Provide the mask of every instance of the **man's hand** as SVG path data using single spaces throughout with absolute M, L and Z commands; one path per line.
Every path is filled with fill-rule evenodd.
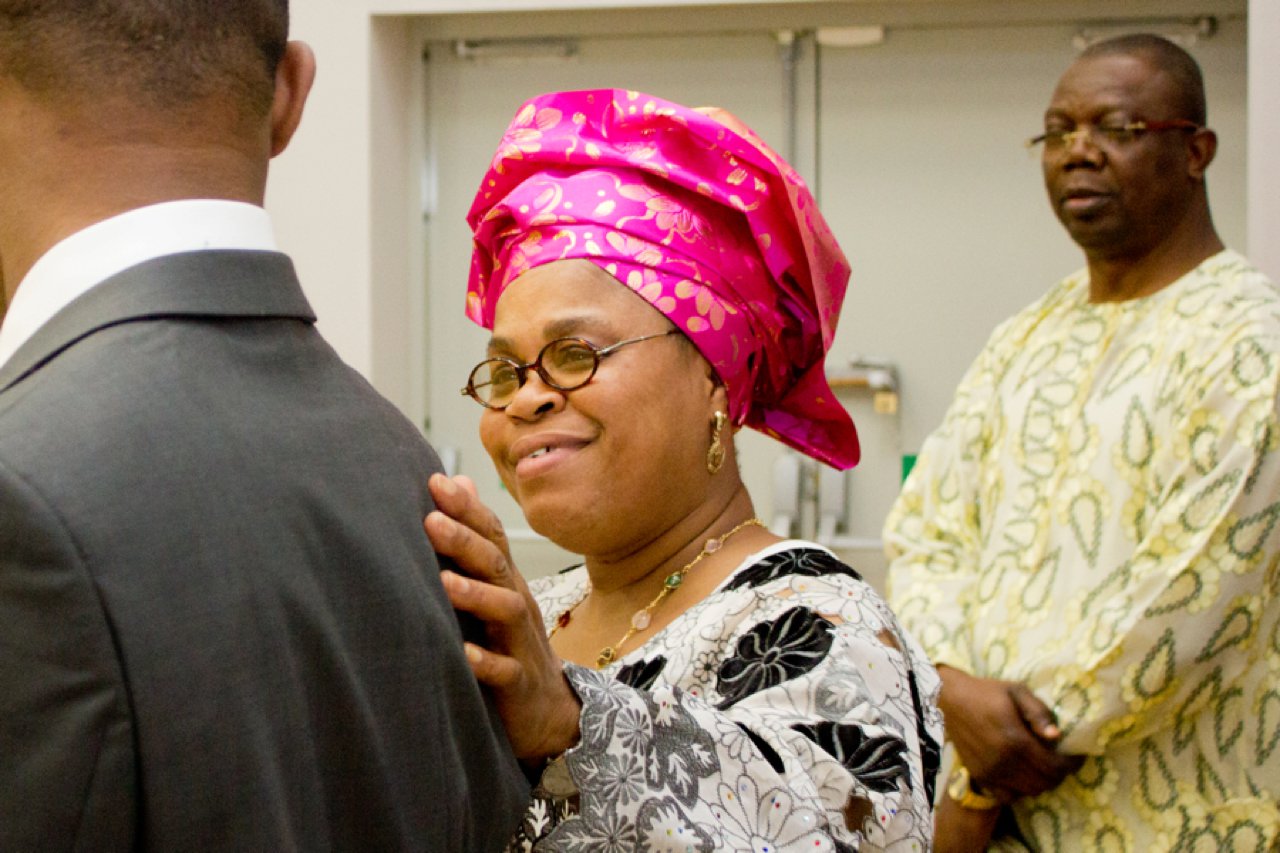
M 1057 743 L 1061 736 L 1053 711 L 1021 683 L 976 677 L 947 666 L 939 666 L 942 688 L 939 704 L 944 714 L 947 734 L 976 787 L 982 790 L 999 790 L 1017 797 L 1038 795 L 1056 787 L 1083 763 L 1083 756 L 1066 755 L 1058 752 Z
M 934 853 L 973 853 L 987 849 L 1001 812 L 999 807 L 988 810 L 973 810 L 963 808 L 945 794 L 936 809 L 934 833 Z

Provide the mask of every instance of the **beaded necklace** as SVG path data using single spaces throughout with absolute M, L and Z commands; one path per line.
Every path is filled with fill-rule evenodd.
M 632 615 L 628 629 L 617 642 L 602 649 L 596 660 L 597 669 L 602 669 L 616 660 L 620 650 L 634 634 L 645 629 L 651 624 L 653 611 L 673 592 L 681 586 L 686 575 L 704 558 L 720 550 L 728 539 L 748 526 L 764 526 L 760 518 L 752 517 L 718 537 L 708 539 L 699 553 L 688 563 L 665 578 L 662 588 L 652 601 Z M 561 629 L 569 624 L 573 612 L 591 592 L 589 584 L 580 598 L 559 615 L 550 629 L 548 636 L 552 637 Z

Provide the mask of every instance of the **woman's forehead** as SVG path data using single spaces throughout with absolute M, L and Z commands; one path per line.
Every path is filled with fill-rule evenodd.
M 648 302 L 596 265 L 587 260 L 565 260 L 537 266 L 519 276 L 506 287 L 496 304 L 495 328 L 505 322 L 523 323 L 534 317 L 554 319 L 558 316 L 575 316 L 582 322 L 606 322 L 612 319 L 623 321 L 642 319 L 657 312 Z
M 536 267 L 511 282 L 497 301 L 489 352 L 509 352 L 566 337 L 617 338 L 664 331 L 662 315 L 640 296 L 588 261 L 563 261 Z

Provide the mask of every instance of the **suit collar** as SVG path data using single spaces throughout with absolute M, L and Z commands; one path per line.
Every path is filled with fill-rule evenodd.
M 313 323 L 316 318 L 303 294 L 290 258 L 278 252 L 230 250 L 210 250 L 171 255 L 147 261 L 109 278 L 73 301 L 36 332 L 0 369 L 0 394 L 7 390 L 78 341 L 102 329 L 125 323 L 176 317 L 209 317 L 254 319 L 291 318 Z

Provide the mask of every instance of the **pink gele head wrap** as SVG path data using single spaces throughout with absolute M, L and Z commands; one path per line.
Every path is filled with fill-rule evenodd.
M 823 372 L 849 275 L 848 263 L 799 174 L 741 122 L 721 109 L 691 109 L 641 93 L 607 89 L 546 94 L 525 102 L 509 126 L 467 216 L 475 239 L 466 308 L 468 318 L 491 330 L 498 298 L 511 281 L 535 266 L 567 259 L 588 259 L 648 301 L 680 329 L 711 364 L 727 389 L 731 421 L 752 427 L 838 469 L 855 466 L 860 450 L 853 422 L 830 388 Z

